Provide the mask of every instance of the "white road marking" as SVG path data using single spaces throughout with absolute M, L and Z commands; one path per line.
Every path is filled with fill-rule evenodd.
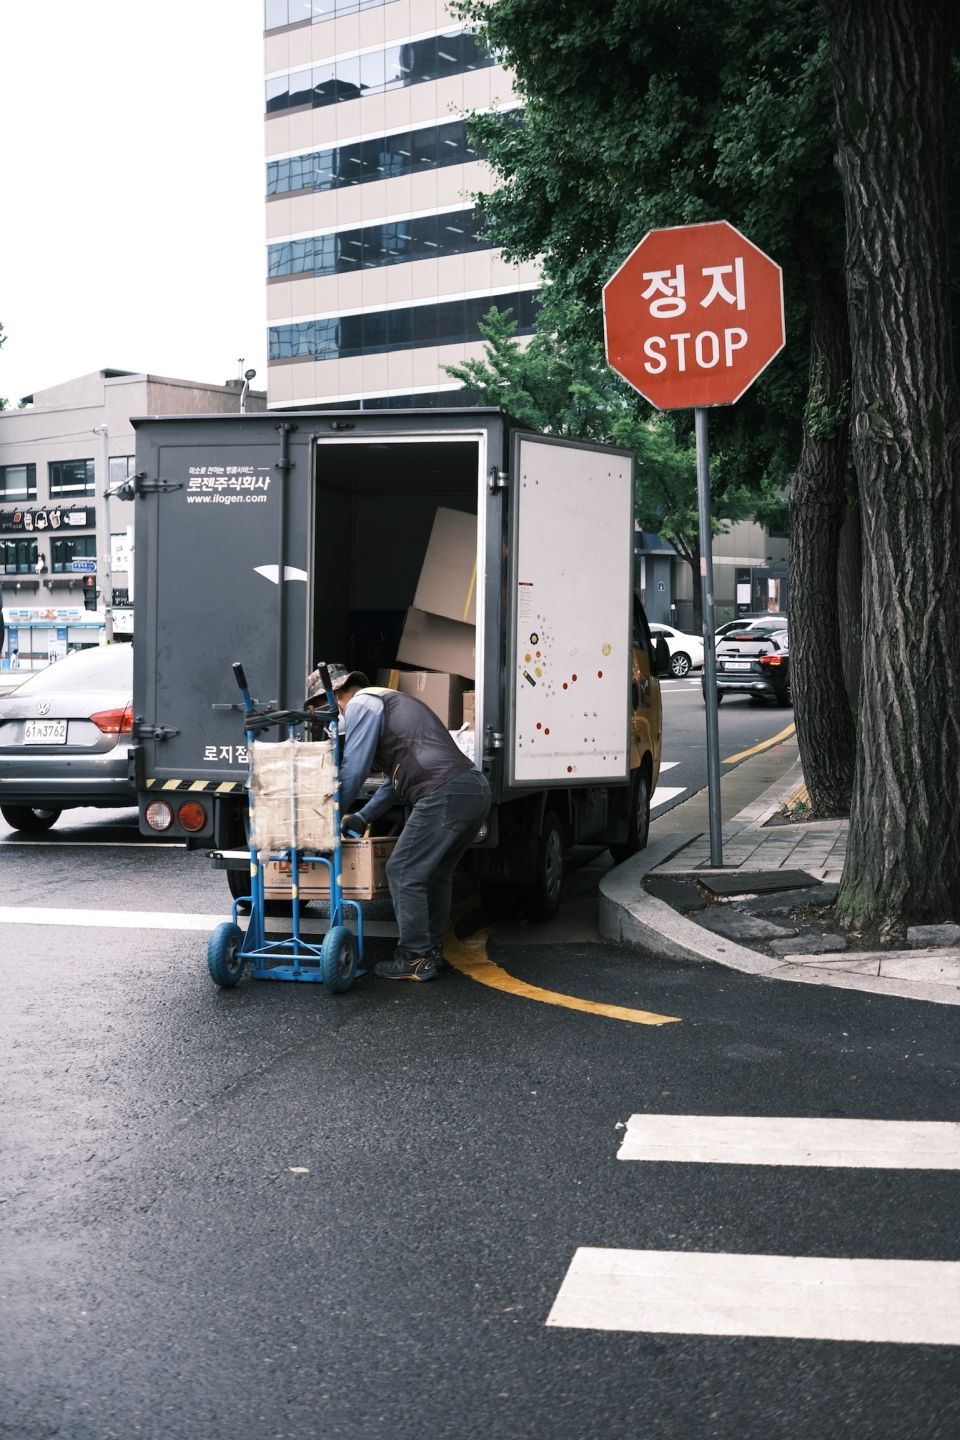
M 658 785 L 654 792 L 650 802 L 651 810 L 660 806 L 666 803 L 684 791 L 686 787 L 664 787 Z
M 618 1155 L 619 1160 L 697 1163 L 842 1167 L 923 1170 L 960 1170 L 960 1123 L 828 1118 L 701 1116 L 662 1114 L 637 1114 L 630 1117 Z
M 676 767 L 680 762 L 667 762 L 661 762 L 659 774 L 662 774 L 668 770 Z
M 578 1248 L 546 1322 L 549 1326 L 598 1330 L 938 1345 L 960 1345 L 960 1262 L 878 1260 L 639 1250 Z
M 230 917 L 229 909 L 216 914 L 165 912 L 150 912 L 66 909 L 68 908 L 0 907 L 0 926 L 9 924 L 95 928 L 201 931 L 208 933 Z M 398 931 L 394 921 L 364 921 L 364 935 L 396 937 Z M 326 932 L 330 922 L 324 918 L 301 919 L 301 933 L 305 935 L 320 935 Z M 290 933 L 290 923 L 281 916 L 267 919 L 267 933 L 271 935 L 285 935 Z M 242 929 L 246 929 L 247 917 L 241 916 L 239 922 Z

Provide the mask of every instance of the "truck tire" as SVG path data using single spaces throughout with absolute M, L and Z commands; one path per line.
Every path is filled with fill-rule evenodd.
M 547 811 L 544 817 L 536 861 L 537 878 L 533 885 L 519 892 L 524 912 L 530 919 L 543 922 L 552 918 L 557 912 L 564 875 L 564 856 L 565 844 L 562 824 L 555 812 Z
M 618 864 L 645 848 L 648 839 L 650 818 L 650 798 L 649 785 L 645 769 L 641 766 L 634 773 L 630 788 L 630 809 L 628 835 L 625 841 L 609 846 L 612 857 Z

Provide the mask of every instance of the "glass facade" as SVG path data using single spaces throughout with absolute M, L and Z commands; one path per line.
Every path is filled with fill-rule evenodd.
M 30 464 L 0 466 L 0 499 L 14 501 L 35 500 L 37 495 L 36 476 L 36 465 Z
M 36 540 L 1 540 L 0 546 L 3 562 L 3 571 L 7 574 L 34 574 L 38 560 L 38 548 Z
M 52 568 L 54 573 L 71 572 L 71 563 L 73 559 L 88 558 L 95 558 L 97 553 L 96 546 L 96 537 L 92 535 L 70 537 L 60 537 L 53 539 L 51 544 Z
M 517 335 L 533 333 L 538 298 L 535 290 L 460 299 L 349 316 L 331 317 L 287 325 L 272 326 L 269 330 L 269 357 L 271 361 L 302 358 L 329 360 L 441 345 L 470 343 L 479 339 L 478 323 L 492 307 L 511 310 L 517 322 Z
M 94 461 L 90 459 L 55 462 L 49 462 L 49 493 L 51 498 L 72 498 L 77 496 L 94 494 Z
M 266 110 L 268 115 L 290 109 L 308 107 L 316 108 L 484 68 L 497 63 L 478 36 L 465 31 L 435 35 L 378 50 L 341 58 L 268 79 L 266 83 Z
M 396 133 L 344 146 L 267 162 L 267 194 L 271 196 L 305 190 L 326 191 L 474 161 L 481 158 L 480 152 L 468 143 L 465 121 L 460 120 Z
M 479 218 L 471 209 L 403 220 L 347 231 L 274 244 L 268 247 L 268 271 L 270 278 L 301 274 L 327 275 L 352 273 L 358 270 L 470 252 L 492 248 L 492 241 L 483 237 Z
M 267 31 L 291 25 L 310 23 L 317 23 L 343 15 L 391 3 L 391 0 L 265 0 L 265 10 L 264 27 Z

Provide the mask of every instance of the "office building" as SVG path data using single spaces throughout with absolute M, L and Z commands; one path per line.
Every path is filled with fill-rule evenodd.
M 509 265 L 484 236 L 470 197 L 492 187 L 490 172 L 469 142 L 464 116 L 473 111 L 516 108 L 509 75 L 461 21 L 451 17 L 441 0 L 265 0 L 267 277 L 269 341 L 268 396 L 269 408 L 423 406 L 457 403 L 462 388 L 442 367 L 484 353 L 476 322 L 494 305 L 514 311 L 520 335 L 532 333 L 538 272 L 536 264 Z

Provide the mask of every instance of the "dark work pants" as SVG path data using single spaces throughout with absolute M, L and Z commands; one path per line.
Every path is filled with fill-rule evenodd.
M 469 770 L 448 781 L 415 803 L 385 869 L 399 929 L 397 956 L 404 959 L 423 955 L 440 945 L 450 922 L 453 871 L 491 808 L 491 793 L 488 781 L 478 770 Z

